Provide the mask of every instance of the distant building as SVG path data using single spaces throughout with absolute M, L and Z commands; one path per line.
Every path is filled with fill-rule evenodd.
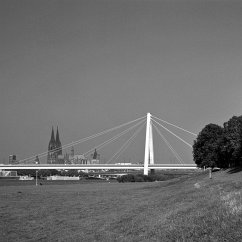
M 95 148 L 94 154 L 91 155 L 90 159 L 89 159 L 82 154 L 75 154 L 74 149 L 74 147 L 71 148 L 71 152 L 70 154 L 66 153 L 64 156 L 64 163 L 67 164 L 99 164 L 100 155 L 97 152 Z
M 99 164 L 100 162 L 100 154 L 98 154 L 96 149 L 95 148 L 94 154 L 91 155 L 91 159 L 90 163 L 93 164 Z
M 72 164 L 88 164 L 88 160 L 85 156 L 81 154 L 82 155 L 74 155 L 72 158 Z
M 13 164 L 17 163 L 17 159 L 16 155 L 9 155 L 9 164 Z
M 98 154 L 96 148 L 94 152 L 90 157 L 90 158 L 85 157 L 83 154 L 75 154 L 74 151 L 74 147 L 71 148 L 71 152 L 68 154 L 67 152 L 64 156 L 62 153 L 62 146 L 59 135 L 58 127 L 57 126 L 56 137 L 55 136 L 53 126 L 52 129 L 51 136 L 48 147 L 47 164 L 99 164 L 100 160 L 100 155 Z M 35 162 L 35 163 L 39 163 L 39 160 L 37 156 Z
M 56 134 L 56 138 L 54 134 L 54 130 L 52 126 L 51 138 L 49 142 L 48 148 L 47 163 L 50 164 L 63 164 L 64 162 L 64 156 L 62 154 L 62 145 L 59 136 L 58 126 L 57 129 Z

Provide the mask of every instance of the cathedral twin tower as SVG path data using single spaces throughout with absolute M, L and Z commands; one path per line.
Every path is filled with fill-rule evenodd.
M 63 160 L 62 153 L 62 145 L 60 141 L 58 128 L 57 126 L 56 136 L 56 138 L 54 134 L 54 130 L 52 126 L 52 128 L 51 139 L 50 139 L 48 147 L 47 163 L 50 164 L 55 164 L 59 163 L 60 160 Z

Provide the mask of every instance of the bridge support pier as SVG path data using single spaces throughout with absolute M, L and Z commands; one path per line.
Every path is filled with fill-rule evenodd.
M 151 120 L 151 114 L 149 113 L 147 113 L 146 131 L 145 151 L 144 162 L 144 175 L 148 175 L 148 168 L 149 164 L 154 164 L 154 158 L 153 141 L 152 127 Z

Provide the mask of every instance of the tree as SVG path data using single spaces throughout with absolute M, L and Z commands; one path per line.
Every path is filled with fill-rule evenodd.
M 79 176 L 78 170 L 71 170 L 73 169 L 69 170 L 65 173 L 65 176 L 71 176 L 71 177 L 75 176 Z
M 39 176 L 42 177 L 46 177 L 51 175 L 51 170 L 39 170 L 38 173 Z
M 224 123 L 224 134 L 226 141 L 224 145 L 225 153 L 226 156 L 229 164 L 231 165 L 229 166 L 241 166 L 242 164 L 242 116 L 237 117 L 233 116 L 228 122 Z
M 36 170 L 28 169 L 23 169 L 21 170 L 17 170 L 17 174 L 21 176 L 30 176 L 35 177 L 36 173 Z
M 218 157 L 217 163 L 217 167 L 224 168 L 228 168 L 229 166 L 229 157 L 227 151 L 227 145 L 228 141 L 226 137 L 224 131 L 223 133 L 219 138 L 218 136 L 217 145 L 217 150 L 216 150 Z
M 205 126 L 205 127 L 199 134 L 193 146 L 193 155 L 195 163 L 200 167 L 213 167 L 218 165 L 219 164 L 220 152 L 219 154 L 220 145 L 223 135 L 223 129 L 221 126 L 214 124 L 209 124 Z

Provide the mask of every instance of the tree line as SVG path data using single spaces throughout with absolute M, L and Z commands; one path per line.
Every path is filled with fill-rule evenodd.
M 43 177 L 52 176 L 56 176 L 54 175 L 61 176 L 74 176 L 85 177 L 89 176 L 85 173 L 81 171 L 75 170 L 61 170 L 49 169 L 47 170 L 38 170 L 38 172 L 37 174 L 39 178 Z M 17 174 L 21 176 L 25 176 L 24 175 L 35 177 L 36 175 L 36 170 L 28 169 L 26 169 L 21 170 L 17 170 Z
M 222 168 L 237 167 L 242 166 L 242 116 L 233 116 L 230 120 L 226 122 L 221 126 L 212 123 L 205 126 L 199 134 L 193 145 L 193 156 L 194 160 L 198 167 L 218 167 Z

